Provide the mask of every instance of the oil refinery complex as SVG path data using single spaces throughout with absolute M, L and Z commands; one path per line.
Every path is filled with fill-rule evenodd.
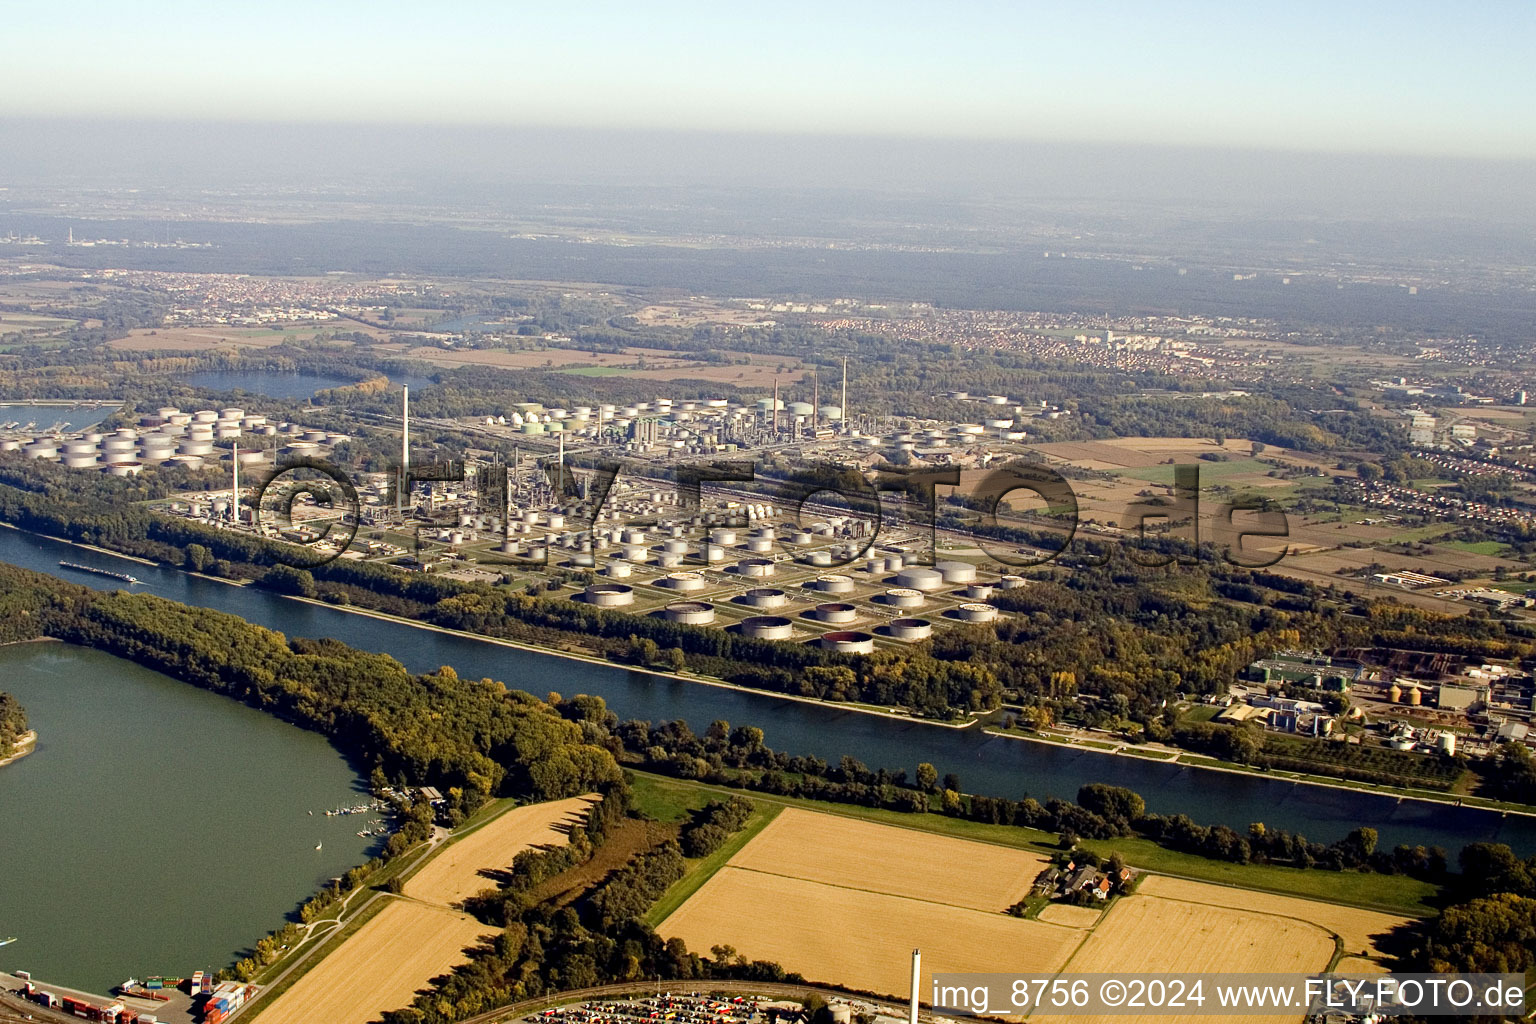
M 809 401 L 785 401 L 777 394 L 750 402 L 659 398 L 645 403 L 560 407 L 518 402 L 507 415 L 416 421 L 417 436 L 457 434 L 469 445 L 463 459 L 444 464 L 413 445 L 409 390 L 402 393 L 398 463 L 392 472 L 355 473 L 356 504 L 319 498 L 284 477 L 319 477 L 292 467 L 323 462 L 350 436 L 231 408 L 185 411 L 167 406 L 141 416 L 132 428 L 0 440 L 0 446 L 72 468 L 124 476 L 164 467 L 219 468 L 230 475 L 228 489 L 188 491 L 156 506 L 159 511 L 304 545 L 314 557 L 374 561 L 472 582 L 541 586 L 570 600 L 768 639 L 816 643 L 839 653 L 869 653 L 876 645 L 921 642 L 939 622 L 986 622 L 999 614 L 989 600 L 995 590 L 1024 585 L 1022 577 L 978 571 L 979 549 L 933 552 L 933 537 L 900 495 L 814 493 L 776 498 L 769 479 L 706 482 L 698 506 L 684 500 L 675 480 L 688 465 L 770 465 L 779 477 L 818 466 L 863 472 L 883 464 L 983 468 L 1022 454 L 1028 418 L 1067 413 L 959 391 L 941 397 L 977 407 L 976 422 L 886 421 L 846 416 L 846 384 L 839 404 L 823 404 L 813 382 Z

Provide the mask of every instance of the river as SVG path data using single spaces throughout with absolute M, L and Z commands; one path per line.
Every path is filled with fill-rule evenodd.
M 327 817 L 323 811 L 366 801 L 366 784 L 325 739 L 235 702 L 99 651 L 60 644 L 21 644 L 0 648 L 0 686 L 21 700 L 40 739 L 35 752 L 0 770 L 0 937 L 16 935 L 18 942 L 0 949 L 0 965 L 29 970 L 43 980 L 104 993 L 130 976 L 189 976 L 194 969 L 222 968 L 328 880 L 371 856 L 379 840 L 355 835 L 371 815 Z
M 941 774 L 954 771 L 968 790 L 996 795 L 1073 798 L 1081 784 L 1097 781 L 1130 787 L 1143 794 L 1151 811 L 1167 814 L 1182 812 L 1205 824 L 1226 823 L 1242 831 L 1253 821 L 1301 833 L 1317 841 L 1333 841 L 1358 825 L 1374 826 L 1386 848 L 1399 843 L 1443 846 L 1453 857 L 1463 844 L 1480 838 L 1506 842 L 1526 856 L 1536 852 L 1536 818 L 1363 793 L 1096 753 L 910 722 L 567 659 L 361 615 L 191 576 L 173 569 L 143 565 L 12 530 L 0 529 L 0 560 L 105 589 L 122 586 L 111 579 L 59 569 L 60 558 L 124 572 L 146 581 L 150 592 L 182 602 L 223 610 L 292 636 L 335 637 L 362 649 L 389 653 L 414 672 L 452 664 L 461 676 L 494 678 L 539 695 L 552 691 L 601 695 L 622 719 L 686 719 L 698 731 L 716 719 L 760 726 L 773 748 L 835 760 L 846 753 L 872 766 L 912 772 L 917 762 L 932 762 Z

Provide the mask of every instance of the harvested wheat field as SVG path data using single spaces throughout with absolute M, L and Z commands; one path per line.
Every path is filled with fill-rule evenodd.
M 1045 857 L 1024 851 L 791 807 L 784 810 L 728 862 L 734 867 L 986 911 L 1000 912 L 1027 894 L 1036 876 L 1049 865 Z
M 1139 894 L 1119 900 L 1065 967 L 1068 974 L 1093 973 L 1184 972 L 1310 972 L 1325 969 L 1335 950 L 1333 936 L 1320 926 L 1263 913 Z M 1122 1024 L 1142 1020 L 1166 1023 L 1210 1019 L 1197 1016 L 1041 1015 L 1030 1020 L 1066 1024 Z M 1299 1014 L 1243 1017 L 1243 1021 L 1297 1022 Z M 1242 899 L 1263 894 L 1230 889 Z
M 1076 928 L 1091 928 L 1099 922 L 1102 912 L 1099 908 L 1074 906 L 1062 903 L 1053 903 L 1040 911 L 1037 919 L 1050 923 Z
M 377 1019 L 384 1011 L 405 1006 L 431 978 L 444 973 L 465 959 L 461 950 L 476 944 L 481 936 L 495 931 L 462 913 L 403 900 L 395 900 L 325 958 L 258 1015 L 261 1024 L 362 1024 Z
M 662 936 L 682 938 L 691 949 L 703 950 L 722 943 L 732 945 L 746 958 L 772 960 L 812 981 L 825 981 L 904 999 L 910 987 L 910 950 L 922 947 L 925 990 L 933 972 L 1050 972 L 1058 969 L 1083 937 L 1082 931 L 982 911 L 726 866 L 657 928 Z
M 1154 875 L 1146 878 L 1139 889 L 1140 893 L 1170 899 L 1224 907 L 1240 906 L 1243 910 L 1295 919 L 1317 925 L 1341 938 L 1346 952 L 1353 954 L 1368 952 L 1371 956 L 1381 955 L 1373 939 L 1407 923 L 1412 919 L 1385 913 L 1294 897 L 1183 879 Z
M 495 886 L 495 882 L 480 874 L 481 870 L 509 868 L 516 854 L 526 849 L 543 844 L 565 845 L 568 826 L 584 820 L 587 808 L 596 797 L 584 796 L 557 801 L 520 806 L 506 812 L 462 839 L 449 844 L 405 883 L 405 894 L 416 899 L 444 905 L 457 903 L 481 891 Z

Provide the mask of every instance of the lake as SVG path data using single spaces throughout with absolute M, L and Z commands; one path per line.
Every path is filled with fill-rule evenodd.
M 0 770 L 0 936 L 17 935 L 18 942 L 0 949 L 0 962 L 7 970 L 30 969 L 39 979 L 102 993 L 131 976 L 189 976 L 195 969 L 222 969 L 327 881 L 372 856 L 379 840 L 355 835 L 373 815 L 325 817 L 324 810 L 367 800 L 366 785 L 324 738 L 232 701 L 104 653 L 57 643 L 29 643 L 0 648 L 0 686 L 20 699 L 40 737 L 36 752 Z

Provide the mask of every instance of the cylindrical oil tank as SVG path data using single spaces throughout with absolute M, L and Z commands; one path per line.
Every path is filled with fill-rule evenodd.
M 50 441 L 35 441 L 24 446 L 26 454 L 35 458 L 55 458 L 58 454 L 58 444 Z
M 19 451 L 22 447 L 22 441 L 15 439 L 7 439 L 0 442 L 0 451 Z M 94 446 L 91 446 L 91 447 L 94 452 Z
M 820 639 L 820 646 L 825 650 L 847 654 L 868 654 L 873 652 L 874 638 L 868 633 L 856 631 L 834 631 L 823 634 Z
M 661 549 L 665 552 L 675 554 L 685 554 L 689 549 L 689 545 L 686 540 L 676 539 L 670 539 L 662 542 Z
M 634 589 L 626 584 L 598 583 L 587 587 L 584 592 L 585 599 L 588 603 L 601 607 L 617 607 L 632 604 L 634 600 Z
M 932 633 L 932 623 L 925 619 L 904 617 L 891 620 L 888 626 L 891 637 L 907 641 L 917 641 L 930 638 Z
M 755 535 L 758 539 L 767 540 L 771 540 L 775 539 L 776 535 L 775 529 L 770 526 L 761 526 L 755 531 Z
M 604 570 L 604 574 L 611 578 L 627 578 L 631 576 L 633 571 L 633 567 L 629 562 L 621 560 L 615 560 L 608 563 Z
M 234 407 L 226 407 L 219 410 L 219 418 L 226 420 L 241 420 L 245 415 L 245 409 Z
M 974 582 L 976 578 L 976 567 L 970 563 L 955 561 L 938 562 L 934 567 L 941 575 L 944 582 L 953 584 Z
M 831 551 L 823 550 L 809 552 L 805 557 L 805 561 L 812 566 L 823 567 L 831 566 L 833 560 Z
M 900 587 L 914 589 L 927 592 L 937 590 L 944 584 L 944 577 L 936 569 L 918 566 L 903 568 L 896 575 L 896 582 Z
M 210 424 L 216 422 L 218 418 L 217 412 L 213 410 L 197 410 L 192 415 L 193 422 Z
M 90 454 L 94 456 L 97 450 L 97 446 L 89 442 L 81 441 L 73 441 L 63 444 L 62 451 L 65 455 L 76 454 Z
M 741 603 L 753 608 L 772 608 L 781 607 L 788 603 L 789 598 L 786 592 L 779 588 L 755 588 L 745 591 L 740 597 Z
M 903 555 L 899 554 L 891 554 L 884 557 L 884 570 L 893 572 L 898 571 L 905 567 L 905 559 Z
M 740 575 L 757 578 L 772 576 L 776 570 L 775 564 L 771 559 L 755 558 L 748 558 L 738 562 L 736 568 Z
M 136 460 L 110 463 L 106 465 L 105 469 L 111 475 L 119 477 L 129 477 L 139 475 L 143 468 L 142 463 Z
M 676 572 L 663 577 L 655 581 L 657 585 L 680 591 L 691 591 L 704 589 L 707 585 L 706 579 L 698 573 L 692 572 Z
M 93 446 L 88 452 L 64 453 L 60 462 L 66 467 L 75 469 L 95 467 L 100 464 Z
M 732 529 L 719 528 L 711 531 L 710 536 L 711 542 L 719 545 L 726 546 L 734 545 L 737 540 L 737 535 L 736 531 Z
M 129 452 L 135 451 L 139 445 L 135 437 L 114 437 L 105 438 L 100 444 L 101 451 L 108 453 Z
M 853 591 L 855 585 L 853 578 L 839 574 L 831 574 L 820 577 L 811 584 L 816 589 L 824 593 L 848 593 Z
M 621 535 L 621 539 L 624 543 L 633 544 L 644 544 L 646 536 L 644 530 L 631 528 L 623 531 Z
M 997 585 L 1001 590 L 1016 589 L 1025 586 L 1027 581 L 1021 576 L 1010 574 L 1002 576 Z
M 799 545 L 807 545 L 813 543 L 815 538 L 811 532 L 804 530 L 793 533 L 789 539 L 791 543 Z
M 925 599 L 922 592 L 911 588 L 894 588 L 885 592 L 884 600 L 887 605 L 900 608 L 911 608 L 921 606 Z
M 548 524 L 551 529 L 562 529 L 565 525 L 566 517 L 560 513 L 550 513 L 548 516 Z
M 166 406 L 167 407 L 160 407 L 156 410 L 155 414 L 163 420 L 167 420 L 180 414 L 179 408 Z
M 693 625 L 701 625 L 713 622 L 715 618 L 715 609 L 707 602 L 676 602 L 666 605 L 663 610 L 663 616 L 670 621 Z
M 991 584 L 973 583 L 961 589 L 958 594 L 970 600 L 977 601 L 983 601 L 991 597 L 994 589 Z
M 207 456 L 213 453 L 214 447 L 211 441 L 189 439 L 181 442 L 178 447 L 178 453 L 182 455 L 197 456 Z
M 726 557 L 726 551 L 723 546 L 716 544 L 706 544 L 703 549 L 705 560 L 710 563 L 714 563 L 724 561 Z
M 625 559 L 636 562 L 641 562 L 645 561 L 648 555 L 648 550 L 644 545 L 638 544 L 625 544 L 622 548 L 622 554 Z
M 655 563 L 658 567 L 665 568 L 674 568 L 682 564 L 684 555 L 680 553 L 660 552 L 655 559 Z
M 765 553 L 773 550 L 773 543 L 771 540 L 762 538 L 749 538 L 745 545 L 748 551 L 755 553 Z
M 757 639 L 778 640 L 791 638 L 793 631 L 793 623 L 788 617 L 764 615 L 747 617 L 740 622 L 741 635 Z
M 967 603 L 959 606 L 955 611 L 956 617 L 967 622 L 986 622 L 994 620 L 997 615 L 997 609 L 991 605 L 979 603 Z
M 183 454 L 179 454 L 170 460 L 170 465 L 191 469 L 199 469 L 203 467 L 204 463 L 204 457 L 197 455 Z
M 832 623 L 845 623 L 854 621 L 858 616 L 858 610 L 855 605 L 841 602 L 833 602 L 818 605 L 814 612 L 815 617 L 821 621 Z

